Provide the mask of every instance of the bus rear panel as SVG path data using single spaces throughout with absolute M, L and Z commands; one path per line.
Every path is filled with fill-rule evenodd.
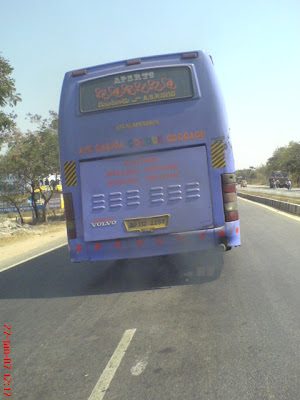
M 59 141 L 68 236 L 71 258 L 73 262 L 142 257 L 198 251 L 217 247 L 221 244 L 228 248 L 240 245 L 239 218 L 237 208 L 235 170 L 225 108 L 216 78 L 211 58 L 202 51 L 150 57 L 98 66 L 66 73 L 61 96 L 59 119 Z

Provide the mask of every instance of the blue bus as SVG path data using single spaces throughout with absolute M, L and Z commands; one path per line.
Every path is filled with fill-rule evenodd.
M 202 51 L 154 56 L 128 60 L 66 72 L 61 95 L 59 115 L 59 138 L 62 178 L 68 239 L 72 262 L 123 259 L 196 252 L 219 248 L 228 250 L 240 244 L 240 233 L 236 191 L 236 180 L 232 147 L 225 108 L 215 74 L 212 58 Z

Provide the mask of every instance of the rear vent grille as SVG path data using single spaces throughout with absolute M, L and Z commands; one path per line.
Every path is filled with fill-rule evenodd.
M 113 192 L 109 194 L 109 207 L 112 208 L 118 208 L 123 206 L 122 203 L 122 193 L 120 192 Z
M 92 196 L 92 209 L 94 210 L 98 210 L 105 209 L 105 195 L 103 194 L 96 194 Z
M 189 199 L 196 199 L 200 198 L 200 186 L 198 182 L 192 182 L 186 184 L 186 198 Z
M 126 205 L 129 206 L 136 206 L 140 205 L 140 199 L 139 190 L 130 190 L 126 191 Z
M 152 189 L 151 187 L 149 194 L 150 192 L 150 202 L 154 204 L 160 204 L 164 202 L 164 198 L 163 187 L 153 187 Z
M 200 199 L 200 186 L 199 182 L 189 182 L 191 183 L 186 183 L 184 187 L 179 184 L 169 185 L 166 187 L 153 187 L 149 189 L 149 202 L 156 205 L 163 204 L 166 202 L 175 204 L 178 202 L 183 200 L 188 201 Z M 124 198 L 124 205 L 133 209 L 141 205 L 142 202 L 140 190 L 137 189 L 133 190 L 128 190 L 122 194 L 122 192 L 112 192 L 105 195 L 101 193 L 92 195 L 92 211 L 100 211 L 108 208 L 112 210 L 115 209 L 120 209 L 123 205 L 123 196 Z
M 181 185 L 169 185 L 167 188 L 168 197 L 168 201 L 175 201 L 182 200 L 182 194 Z

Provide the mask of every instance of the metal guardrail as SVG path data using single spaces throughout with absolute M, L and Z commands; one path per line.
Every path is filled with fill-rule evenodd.
M 262 197 L 257 196 L 249 194 L 241 193 L 238 192 L 237 195 L 240 197 L 248 199 L 252 201 L 267 205 L 268 206 L 275 208 L 281 211 L 289 213 L 295 215 L 300 216 L 300 205 L 281 201 L 273 199 Z

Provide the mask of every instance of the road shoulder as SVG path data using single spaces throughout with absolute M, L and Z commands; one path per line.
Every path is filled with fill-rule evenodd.
M 67 240 L 65 224 L 60 225 L 62 226 L 57 227 L 53 230 L 37 235 L 29 235 L 24 238 L 16 238 L 8 243 L 1 241 L 0 246 L 0 272 L 10 266 L 34 257 L 40 254 L 62 245 L 67 244 Z

